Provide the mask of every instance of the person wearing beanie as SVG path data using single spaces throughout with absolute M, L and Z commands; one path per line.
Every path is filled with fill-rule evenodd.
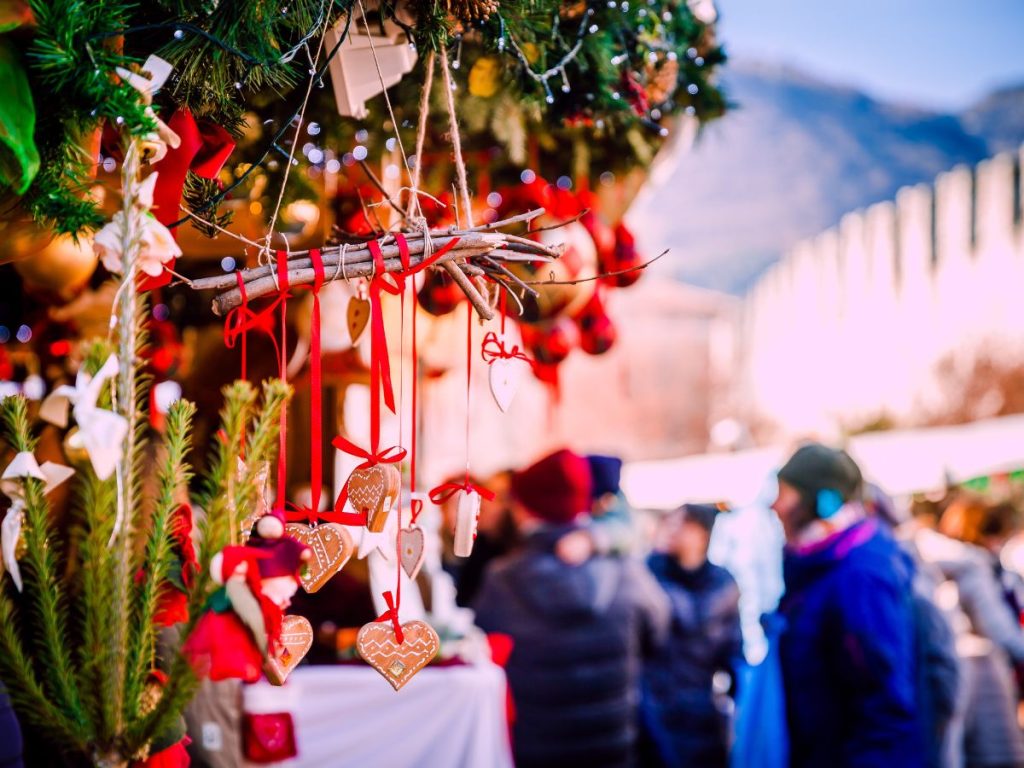
M 723 672 L 733 679 L 742 656 L 738 585 L 728 571 L 707 561 L 711 531 L 720 510 L 715 505 L 687 504 L 661 520 L 657 550 L 648 558 L 648 566 L 670 599 L 671 622 L 668 642 L 650 659 L 645 662 L 641 708 L 644 736 L 645 766 L 723 768 L 728 765 L 729 719 L 728 693 L 714 686 L 716 675 Z
M 630 767 L 638 764 L 636 708 L 641 657 L 659 644 L 667 628 L 668 606 L 666 596 L 640 562 L 585 552 L 580 559 L 559 555 L 559 543 L 580 531 L 581 518 L 589 510 L 592 478 L 586 458 L 562 449 L 510 477 L 511 512 L 523 542 L 515 551 L 490 563 L 473 606 L 478 624 L 485 632 L 509 634 L 514 644 L 506 669 L 516 715 L 512 730 L 516 766 L 523 768 L 576 765 Z
M 636 539 L 632 511 L 621 489 L 620 483 L 623 461 L 619 457 L 599 455 L 588 455 L 587 460 L 590 467 L 592 479 L 590 515 L 592 520 L 589 530 L 596 550 L 606 554 L 627 555 L 634 551 Z
M 860 498 L 863 482 L 859 468 L 847 453 L 813 442 L 800 447 L 778 472 L 778 496 L 773 506 L 782 523 L 786 538 L 783 566 L 786 590 L 778 610 L 786 624 L 779 645 L 790 739 L 790 765 L 794 768 L 917 768 L 924 765 L 925 750 L 916 693 L 917 659 L 912 586 L 914 565 L 876 518 L 866 517 Z

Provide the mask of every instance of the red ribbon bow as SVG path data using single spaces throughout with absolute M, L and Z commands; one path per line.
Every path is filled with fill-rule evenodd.
M 235 147 L 235 141 L 224 128 L 208 121 L 197 122 L 191 112 L 179 108 L 170 119 L 167 126 L 181 138 L 178 149 L 169 148 L 164 158 L 152 167 L 159 173 L 153 195 L 153 214 L 158 221 L 166 226 L 171 224 L 179 218 L 179 207 L 186 178 L 189 171 L 207 179 L 215 179 Z M 148 290 L 168 284 L 172 274 L 166 269 L 155 277 L 148 277 L 140 283 L 140 290 Z M 168 266 L 173 269 L 173 260 Z
M 275 358 L 279 356 L 278 345 L 274 330 L 274 314 L 281 300 L 280 296 L 261 310 L 257 312 L 249 308 L 247 292 L 240 272 L 235 272 L 242 301 L 241 305 L 231 310 L 225 319 L 223 335 L 226 348 L 233 349 L 240 337 L 242 342 L 241 347 L 242 356 L 241 369 L 241 379 L 247 379 L 247 335 L 250 330 L 260 331 L 268 335 L 275 349 Z
M 491 501 L 496 498 L 495 492 L 471 482 L 468 478 L 463 483 L 451 482 L 441 484 L 430 491 L 429 495 L 430 499 L 435 505 L 439 505 L 450 499 L 457 493 L 461 491 L 472 492 L 476 492 L 484 499 Z
M 510 349 L 506 348 L 503 340 L 493 331 L 486 333 L 481 346 L 481 355 L 484 361 L 490 364 L 499 359 L 518 359 L 528 363 L 532 366 L 533 362 L 517 345 L 513 345 Z
M 404 634 L 399 619 L 399 615 L 391 591 L 385 591 L 383 596 L 388 607 L 388 610 L 375 619 L 375 622 L 391 621 L 396 638 L 399 644 L 404 644 Z

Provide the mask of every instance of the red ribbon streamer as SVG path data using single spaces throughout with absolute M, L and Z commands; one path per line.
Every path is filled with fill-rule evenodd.
M 287 253 L 277 250 L 276 257 L 276 268 L 278 279 L 280 314 L 281 343 L 279 349 L 279 375 L 282 382 L 287 381 L 286 368 L 287 364 L 286 355 L 287 300 L 289 284 L 288 276 Z M 287 430 L 287 401 L 282 405 L 280 417 L 277 489 L 277 502 L 278 508 L 283 510 L 285 506 L 287 471 L 286 466 Z
M 400 645 L 404 643 L 404 634 L 399 620 L 399 616 L 395 601 L 391 592 L 387 591 L 382 594 L 389 609 L 374 620 L 376 622 L 391 621 L 396 639 Z
M 394 398 L 390 374 L 390 364 L 380 298 L 381 291 L 400 296 L 406 286 L 406 279 L 434 264 L 457 244 L 459 238 L 454 238 L 445 246 L 413 268 L 407 242 L 403 235 L 396 233 L 394 237 L 399 250 L 403 271 L 396 273 L 387 273 L 379 241 L 369 241 L 367 244 L 373 258 L 375 273 L 370 285 L 371 316 L 370 409 L 370 449 L 366 450 L 340 435 L 332 439 L 332 445 L 342 451 L 363 460 L 356 469 L 364 469 L 382 463 L 400 463 L 408 453 L 402 447 L 394 446 L 383 450 L 379 449 L 380 431 L 380 398 L 383 386 L 384 403 L 395 413 Z M 351 525 L 366 524 L 366 512 L 347 513 L 343 511 L 347 498 L 347 483 L 336 498 L 334 511 L 322 518 Z
M 208 121 L 197 122 L 191 112 L 180 108 L 171 117 L 167 126 L 180 137 L 180 146 L 175 149 L 169 147 L 165 157 L 152 168 L 159 173 L 153 195 L 153 214 L 161 224 L 170 225 L 178 219 L 183 188 L 189 171 L 207 179 L 215 179 L 235 147 L 235 141 L 224 128 Z M 148 277 L 140 283 L 139 290 L 148 290 L 168 284 L 172 274 L 165 268 L 157 277 Z M 173 270 L 173 261 L 167 265 Z
M 275 358 L 280 356 L 278 344 L 274 331 L 274 315 L 281 300 L 280 296 L 258 312 L 250 309 L 245 285 L 240 272 L 235 272 L 242 301 L 241 305 L 231 310 L 226 317 L 223 334 L 226 348 L 234 349 L 240 337 L 242 345 L 241 379 L 247 379 L 247 335 L 249 331 L 261 331 L 269 337 L 275 349 Z

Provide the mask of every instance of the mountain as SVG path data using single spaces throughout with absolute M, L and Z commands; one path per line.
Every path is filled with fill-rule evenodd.
M 992 152 L 1015 150 L 1024 142 L 1024 84 L 997 90 L 963 113 L 962 122 L 966 129 L 972 133 L 985 138 Z
M 788 67 L 729 63 L 722 81 L 735 109 L 705 128 L 690 151 L 665 159 L 665 166 L 635 201 L 628 218 L 646 252 L 653 254 L 672 247 L 670 269 L 675 277 L 700 286 L 741 294 L 790 246 L 837 223 L 845 212 L 893 197 L 901 186 L 928 181 L 958 163 L 973 164 L 1024 139 L 1024 88 L 1002 90 L 961 115 L 946 115 L 878 101 L 854 89 L 826 83 Z

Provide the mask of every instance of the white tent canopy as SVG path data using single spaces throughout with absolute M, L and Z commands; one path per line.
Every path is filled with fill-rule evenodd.
M 957 426 L 888 431 L 862 435 L 852 438 L 846 447 L 860 466 L 866 478 L 896 496 L 920 492 L 940 491 L 950 482 L 958 483 L 978 477 L 1024 468 L 1024 416 L 1009 416 Z M 622 487 L 631 504 L 642 509 L 672 509 L 685 502 L 726 502 L 735 506 L 744 506 L 756 500 L 790 451 L 782 446 L 729 453 L 707 454 L 667 460 L 628 463 L 623 470 Z

